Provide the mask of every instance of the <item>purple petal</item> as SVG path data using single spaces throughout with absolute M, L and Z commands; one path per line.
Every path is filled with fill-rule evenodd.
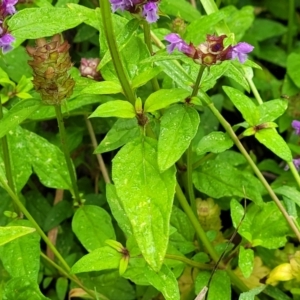
M 5 53 L 11 50 L 12 49 L 12 45 L 11 45 L 15 40 L 15 38 L 11 35 L 7 33 L 3 35 L 0 39 L 0 48 L 2 48 L 2 52 Z
M 300 167 L 300 158 L 298 159 L 293 159 L 293 163 L 298 171 Z
M 114 12 L 119 9 L 122 11 L 129 9 L 129 8 L 134 5 L 133 4 L 131 0 L 110 0 L 111 5 L 112 9 L 113 13 Z
M 298 135 L 300 135 L 300 121 L 295 120 L 292 122 L 292 126 L 295 130 L 295 133 Z
M 3 0 L 0 6 L 0 10 L 3 17 L 14 14 L 16 11 L 14 5 L 17 4 L 18 0 Z
M 169 33 L 166 37 L 165 35 L 165 40 L 171 43 L 176 43 L 181 42 L 183 41 L 178 34 L 172 33 L 170 35 Z
M 143 15 L 145 16 L 148 23 L 153 23 L 157 21 L 159 17 L 158 14 L 158 8 L 157 3 L 151 2 L 147 2 L 143 7 Z
M 247 53 L 251 52 L 254 48 L 253 46 L 247 43 L 243 42 L 241 42 L 234 46 L 229 46 L 230 48 L 226 56 L 229 59 L 233 59 L 238 58 L 238 60 L 242 63 L 244 63 L 246 61 L 247 57 Z
M 243 42 L 242 42 L 240 43 L 239 43 L 233 47 L 235 51 L 246 54 L 246 53 L 250 53 L 254 48 L 253 46 L 247 43 Z
M 181 52 L 188 54 L 192 52 L 191 46 L 186 43 L 183 39 L 181 39 L 179 35 L 174 33 L 168 34 L 165 38 L 166 41 L 170 42 L 170 45 L 167 46 L 167 49 L 168 53 L 172 53 L 176 48 Z

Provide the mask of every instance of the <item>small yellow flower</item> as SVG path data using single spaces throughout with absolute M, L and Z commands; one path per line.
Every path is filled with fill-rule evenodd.
M 291 265 L 288 263 L 283 263 L 274 268 L 270 273 L 266 282 L 266 283 L 271 285 L 275 285 L 280 281 L 288 281 L 295 278 L 293 274 L 293 270 Z

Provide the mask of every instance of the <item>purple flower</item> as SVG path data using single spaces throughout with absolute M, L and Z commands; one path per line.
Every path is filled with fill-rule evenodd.
M 159 17 L 158 14 L 158 8 L 157 3 L 153 2 L 147 2 L 143 7 L 143 16 L 146 17 L 146 21 L 149 23 L 153 23 L 157 21 Z
M 132 6 L 133 6 L 133 4 L 131 0 L 110 0 L 111 5 L 112 7 L 112 11 L 114 12 L 119 9 L 122 11 L 127 10 Z
M 295 130 L 295 133 L 298 135 L 300 135 L 300 121 L 295 120 L 292 122 L 292 126 Z
M 15 13 L 16 11 L 14 5 L 17 4 L 18 0 L 3 0 L 1 4 L 0 5 L 0 12 L 1 18 L 3 18 L 7 16 L 7 15 L 11 15 Z
M 300 158 L 296 159 L 293 159 L 293 163 L 296 169 L 299 170 L 300 168 Z M 284 168 L 285 171 L 289 170 L 289 166 L 287 164 Z
M 2 49 L 2 53 L 6 53 L 12 49 L 12 45 L 11 45 L 15 40 L 15 38 L 10 34 L 6 32 L 5 33 L 1 27 L 0 28 L 0 48 Z
M 193 51 L 193 47 L 189 45 L 182 39 L 181 39 L 179 35 L 174 33 L 171 33 L 165 37 L 165 40 L 169 42 L 170 44 L 167 46 L 167 50 L 170 54 L 171 53 L 177 48 L 180 52 L 182 52 L 186 54 L 191 54 Z
M 241 42 L 234 46 L 233 45 L 229 51 L 228 50 L 227 57 L 229 59 L 233 59 L 238 58 L 238 60 L 242 63 L 244 63 L 245 62 L 247 58 L 247 54 L 251 52 L 254 48 L 253 46 L 247 43 L 243 42 Z

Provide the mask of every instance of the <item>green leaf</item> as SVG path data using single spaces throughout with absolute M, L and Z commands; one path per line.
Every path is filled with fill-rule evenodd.
M 170 61 L 158 61 L 154 63 L 161 67 L 164 73 L 169 76 L 170 79 L 176 83 L 179 87 L 188 91 L 189 91 L 189 94 L 193 91 L 189 85 L 194 82 L 194 80 L 183 68 L 178 62 Z
M 252 249 L 245 249 L 244 247 L 240 246 L 239 251 L 239 256 L 238 265 L 241 271 L 245 278 L 249 278 L 252 273 L 254 265 L 254 253 Z
M 102 153 L 111 151 L 116 149 L 122 146 L 128 142 L 133 140 L 141 135 L 141 130 L 137 123 L 137 118 L 131 119 L 118 119 L 111 128 L 108 132 L 104 138 L 95 150 L 94 153 Z
M 138 285 L 151 285 L 161 292 L 166 300 L 179 300 L 180 298 L 178 286 L 178 283 L 173 273 L 167 266 L 163 264 L 160 270 L 156 272 L 146 264 L 144 260 L 137 258 L 131 258 L 128 269 L 126 271 L 122 276 L 129 279 Z
M 237 228 L 241 222 L 244 216 L 244 209 L 242 205 L 236 200 L 234 199 L 232 199 L 230 203 L 230 211 L 233 224 L 235 228 Z
M 207 296 L 207 300 L 217 300 L 215 299 L 231 300 L 231 286 L 230 279 L 226 272 L 226 271 L 217 270 L 214 274 L 210 283 L 208 292 Z M 197 276 L 195 284 L 195 290 L 197 295 L 203 288 L 204 287 L 208 285 L 209 280 L 211 276 L 211 273 L 207 271 L 201 271 Z
M 79 208 L 76 212 L 73 218 L 72 223 L 72 227 L 73 231 L 82 244 L 89 252 L 106 245 L 105 242 L 108 239 L 116 239 L 114 229 L 111 222 L 111 218 L 109 214 L 102 208 L 98 206 L 90 205 L 86 205 Z
M 26 276 L 32 280 L 36 281 L 37 280 L 40 267 L 40 236 L 35 232 L 18 238 L 13 240 L 5 245 L 1 246 L 0 251 L 0 257 L 4 267 L 11 277 Z M 17 220 L 10 223 L 9 226 L 25 226 L 30 227 L 31 223 L 26 220 Z
M 26 184 L 29 178 L 32 173 L 32 168 L 29 159 L 26 147 L 26 141 L 24 138 L 23 129 L 18 126 L 15 129 L 10 131 L 7 135 L 8 144 L 9 146 L 11 163 L 13 178 L 15 185 L 17 191 L 21 191 Z M 2 149 L 0 149 L 0 171 L 2 168 L 2 161 L 4 167 Z M 5 173 L 3 169 L 4 175 Z
M 255 19 L 251 28 L 247 33 L 248 34 L 252 34 L 250 35 L 254 36 L 257 41 L 262 41 L 268 39 L 272 37 L 277 36 L 284 34 L 287 30 L 287 28 L 280 23 L 269 19 L 255 18 Z
M 243 117 L 249 124 L 249 125 L 254 126 L 258 124 L 259 120 L 259 112 L 256 105 L 246 96 L 240 91 L 236 89 L 230 87 L 224 86 L 223 88 L 225 92 L 230 99 L 233 103 L 236 108 L 240 111 Z
M 298 205 L 300 208 L 300 193 L 295 187 L 291 187 L 287 185 L 283 185 L 285 186 L 276 187 L 278 188 L 273 189 L 276 194 L 282 195 L 286 197 L 291 201 L 292 201 Z
M 23 129 L 23 140 L 27 148 L 27 156 L 31 163 L 35 172 L 38 176 L 40 180 L 45 186 L 53 188 L 61 189 L 65 189 L 72 190 L 72 186 L 69 175 L 64 156 L 60 149 L 54 145 L 50 143 L 45 139 L 32 132 Z
M 230 137 L 226 133 L 217 131 L 219 132 L 212 132 L 202 138 L 199 143 L 196 149 L 198 155 L 202 155 L 208 152 L 217 153 L 223 152 L 233 146 L 233 142 Z
M 189 146 L 197 131 L 200 120 L 198 112 L 194 108 L 184 105 L 174 105 L 167 109 L 164 113 L 161 119 L 160 130 L 158 141 L 158 165 L 160 170 L 163 171 L 167 169 L 176 163 L 180 158 Z
M 260 113 L 260 117 L 259 124 L 261 124 L 267 122 L 271 122 L 275 120 L 279 117 L 284 113 L 288 106 L 288 102 L 284 100 L 278 99 L 274 99 L 276 100 L 271 100 L 263 103 L 263 104 L 258 107 Z
M 68 3 L 68 5 L 69 9 L 81 15 L 85 15 L 84 23 L 93 27 L 98 30 L 99 30 L 99 22 L 101 19 L 101 14 L 100 14 L 98 9 L 92 9 L 85 6 L 72 3 Z
M 127 101 L 123 100 L 113 100 L 100 105 L 89 117 L 89 118 L 96 117 L 110 117 L 129 118 L 134 118 L 136 114 L 133 105 Z
M 287 54 L 287 52 L 280 47 L 272 43 L 266 43 L 264 44 L 260 44 L 260 48 L 258 53 L 255 53 L 257 57 L 272 63 L 281 67 L 286 68 Z
M 259 206 L 255 205 L 250 205 L 247 210 L 245 217 L 240 226 L 238 231 L 240 235 L 244 237 L 251 243 L 252 247 L 261 246 L 270 249 L 274 249 L 279 248 L 284 246 L 286 242 L 286 235 L 290 233 L 290 230 L 286 221 L 279 210 L 274 202 L 266 202 L 268 203 L 263 203 Z
M 13 240 L 30 233 L 34 232 L 35 230 L 34 228 L 22 226 L 10 226 L 6 227 L 0 227 L 0 246 L 5 244 Z
M 33 99 L 28 99 L 30 100 L 21 101 L 19 102 L 8 111 L 0 121 L 0 138 L 7 134 L 8 132 L 12 130 L 18 125 L 26 119 L 35 111 L 42 106 L 40 101 Z
M 73 274 L 85 272 L 97 271 L 113 269 L 117 269 L 119 267 L 120 261 L 122 257 L 122 254 L 118 252 L 114 249 L 108 246 L 104 246 L 106 247 L 97 248 L 88 254 L 84 256 L 80 259 L 72 266 L 71 271 Z
M 187 97 L 188 97 L 190 93 L 188 91 L 180 89 L 174 89 L 170 90 L 164 89 L 159 90 L 153 93 L 146 99 L 144 107 L 144 111 L 147 112 L 153 112 L 159 110 L 168 106 L 174 103 L 182 101 Z
M 260 130 L 255 134 L 255 138 L 261 143 L 265 146 L 282 159 L 288 162 L 292 162 L 292 155 L 290 150 L 284 139 L 280 136 L 276 130 L 277 129 L 271 128 L 273 129 L 264 129 Z
M 169 223 L 176 181 L 175 174 L 175 168 L 173 167 L 162 173 L 160 173 L 157 162 L 156 142 L 148 137 L 143 140 L 138 140 L 128 143 L 121 149 L 113 160 L 113 170 L 112 175 L 118 195 L 131 224 L 134 236 L 141 251 L 144 257 L 151 267 L 156 271 L 160 269 L 167 249 L 169 233 Z
M 228 77 L 232 79 L 240 85 L 248 92 L 250 92 L 250 88 L 248 83 L 245 77 L 245 74 L 241 65 L 236 63 L 236 61 L 232 60 L 234 61 L 229 61 L 230 66 L 227 68 L 224 74 L 224 76 Z
M 287 60 L 287 73 L 299 89 L 300 87 L 300 54 L 296 53 L 290 53 Z
M 240 294 L 239 300 L 255 300 L 255 296 L 262 292 L 266 287 L 265 285 L 261 285 L 261 286 L 254 288 L 246 292 Z
M 87 87 L 83 88 L 79 94 L 79 95 L 84 94 L 94 94 L 98 95 L 105 94 L 115 94 L 122 93 L 123 91 L 121 85 L 113 81 L 105 81 L 99 82 L 91 81 Z
M 245 197 L 257 203 L 262 203 L 261 193 L 257 181 L 251 182 L 248 176 L 241 171 L 235 168 L 229 164 L 225 162 L 218 162 L 211 160 L 201 165 L 201 167 L 196 169 L 193 173 L 193 181 L 197 189 L 201 192 L 206 194 L 211 197 L 215 198 L 228 197 L 239 197 L 243 198 Z M 249 175 L 254 178 L 254 176 L 250 174 Z
M 23 77 L 21 76 L 31 77 L 32 75 L 32 70 L 30 66 L 29 66 L 27 62 L 30 58 L 25 49 L 25 47 L 20 46 L 16 48 L 15 48 L 11 51 L 5 54 L 5 60 L 0 60 L 0 66 L 9 76 L 13 81 L 18 82 Z M 22 68 L 19 67 L 22 66 Z
M 34 280 L 28 276 L 24 275 L 26 276 L 15 277 L 10 280 L 6 283 L 4 291 L 5 299 L 9 299 L 28 300 L 28 299 L 33 300 L 51 300 L 51 299 L 44 296 L 41 293 L 36 279 Z
M 60 300 L 64 300 L 66 296 L 68 290 L 68 286 L 69 284 L 68 279 L 64 277 L 61 277 L 57 279 L 56 284 L 56 292 L 59 299 Z
M 116 191 L 115 186 L 111 184 L 107 184 L 106 187 L 106 193 L 107 201 L 110 207 L 112 214 L 118 223 L 119 226 L 127 236 L 131 236 L 132 235 L 132 231 L 131 224 L 119 198 Z
M 160 67 L 155 67 L 148 70 L 147 70 L 144 72 L 139 74 L 133 78 L 132 83 L 132 88 L 137 88 L 145 84 L 152 79 L 158 75 L 162 70 Z
M 117 44 L 117 47 L 120 53 L 123 50 L 129 42 L 133 35 L 136 31 L 139 26 L 139 21 L 136 19 L 132 19 L 131 21 L 127 22 L 125 26 L 118 28 L 122 28 L 117 36 L 116 40 Z M 102 58 L 99 66 L 98 67 L 99 70 L 103 68 L 107 63 L 111 61 L 111 55 L 109 50 L 108 49 Z
M 48 231 L 57 226 L 62 222 L 73 215 L 73 208 L 71 203 L 68 201 L 64 200 L 59 202 L 51 208 L 44 222 L 44 226 L 43 227 L 44 231 L 48 232 Z
M 171 1 L 173 0 L 162 0 L 160 4 L 160 10 L 167 15 L 171 15 L 177 17 L 179 16 L 184 20 L 188 22 L 192 22 L 192 21 L 197 19 L 202 16 L 201 15 L 197 9 L 195 8 L 189 3 L 183 0 Z
M 51 36 L 53 35 L 75 27 L 87 19 L 87 16 L 74 10 L 67 8 L 57 8 L 44 7 L 40 8 L 29 8 L 18 11 L 18 13 L 14 15 L 9 19 L 8 24 L 12 35 L 17 39 L 23 40 L 28 39 L 34 39 Z M 40 22 L 36 22 L 37 19 Z
M 218 23 L 231 13 L 232 13 L 232 7 L 227 7 L 215 12 L 208 15 L 202 16 L 196 19 L 192 20 L 191 19 L 191 24 L 187 26 L 185 36 L 185 40 L 189 42 L 190 41 L 197 45 L 200 43 L 204 42 L 206 38 L 206 34 L 212 30 L 215 26 Z

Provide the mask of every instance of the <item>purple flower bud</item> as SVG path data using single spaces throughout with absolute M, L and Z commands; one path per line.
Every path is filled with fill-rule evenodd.
M 82 58 L 79 70 L 82 76 L 85 77 L 91 78 L 95 80 L 99 81 L 103 78 L 102 77 L 98 70 L 97 72 L 97 67 L 100 62 L 100 59 L 98 58 Z
M 238 58 L 238 60 L 242 63 L 244 63 L 245 62 L 247 58 L 247 54 L 251 52 L 254 48 L 253 46 L 247 43 L 243 42 L 241 42 L 234 46 L 233 45 L 229 51 L 228 50 L 227 57 L 229 59 L 233 59 Z
M 292 126 L 295 130 L 295 133 L 298 135 L 300 135 L 300 121 L 295 120 L 292 122 Z
M 293 163 L 298 171 L 300 168 L 300 158 L 296 159 L 293 159 Z
M 158 8 L 157 3 L 153 2 L 147 2 L 143 7 L 143 16 L 146 17 L 146 21 L 149 23 L 153 23 L 157 21 L 159 17 L 158 14 Z
M 1 4 L 0 5 L 0 13 L 2 19 L 3 17 L 3 20 L 6 16 L 14 14 L 16 11 L 14 5 L 17 4 L 18 0 L 3 0 Z
M 170 53 L 172 53 L 176 48 L 181 52 L 185 53 L 186 54 L 192 54 L 194 49 L 193 50 L 193 46 L 189 45 L 182 39 L 181 39 L 179 35 L 174 33 L 168 34 L 170 35 L 165 36 L 165 40 L 169 42 L 170 43 L 167 47 L 167 51 Z
M 112 7 L 112 11 L 114 12 L 119 9 L 122 11 L 127 10 L 132 6 L 133 6 L 133 4 L 131 0 L 110 0 L 111 5 Z
M 12 44 L 15 40 L 15 38 L 10 34 L 6 32 L 0 27 L 0 47 L 2 50 L 3 55 L 13 49 Z

